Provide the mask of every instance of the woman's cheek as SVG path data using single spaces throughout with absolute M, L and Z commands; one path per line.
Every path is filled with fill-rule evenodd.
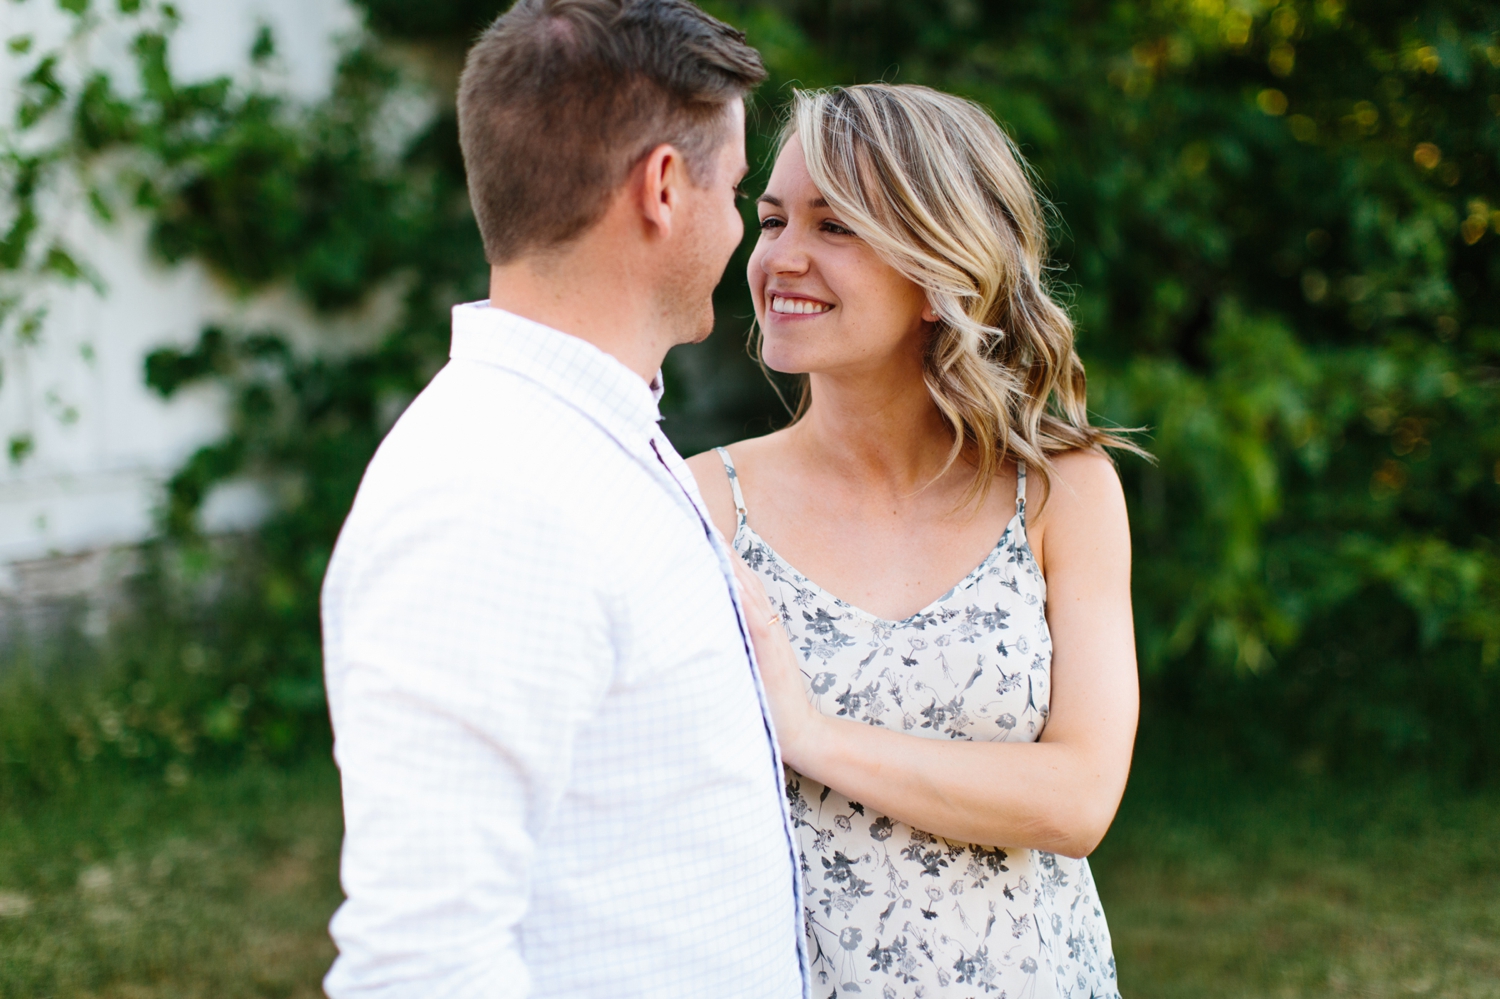
M 761 253 L 759 246 L 753 253 L 747 265 L 747 283 L 751 294 L 752 306 L 758 321 L 763 322 L 765 317 L 765 307 L 764 298 L 765 278 L 760 266 Z

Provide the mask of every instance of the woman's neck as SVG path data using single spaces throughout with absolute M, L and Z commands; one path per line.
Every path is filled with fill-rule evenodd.
M 905 496 L 930 484 L 946 464 L 953 440 L 952 430 L 935 405 L 920 375 L 892 372 L 892 377 L 866 376 L 854 378 L 812 374 L 810 408 L 788 433 L 807 460 L 878 491 Z

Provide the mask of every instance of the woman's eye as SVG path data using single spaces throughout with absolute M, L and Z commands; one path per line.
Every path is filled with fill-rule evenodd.
M 823 230 L 835 235 L 841 235 L 854 236 L 853 231 L 836 222 L 830 220 L 822 223 Z
M 772 216 L 760 220 L 759 227 L 762 232 L 768 231 L 772 229 L 784 227 L 785 222 L 779 218 Z

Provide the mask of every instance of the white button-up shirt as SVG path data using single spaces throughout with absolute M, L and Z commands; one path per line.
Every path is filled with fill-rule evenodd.
M 793 841 L 782 797 L 780 763 L 732 580 L 731 555 L 710 527 L 691 474 L 658 427 L 657 396 L 637 374 L 582 340 L 478 303 L 455 308 L 451 361 L 401 417 L 370 464 L 333 556 L 323 594 L 326 674 L 347 821 L 341 873 L 347 898 L 330 925 L 340 953 L 324 984 L 332 997 L 742 997 L 800 999 L 808 989 Z

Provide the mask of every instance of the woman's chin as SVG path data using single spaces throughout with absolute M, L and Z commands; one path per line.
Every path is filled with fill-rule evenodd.
M 777 373 L 791 375 L 808 373 L 810 369 L 806 361 L 796 356 L 796 352 L 776 350 L 772 345 L 762 345 L 761 362 L 769 369 Z

